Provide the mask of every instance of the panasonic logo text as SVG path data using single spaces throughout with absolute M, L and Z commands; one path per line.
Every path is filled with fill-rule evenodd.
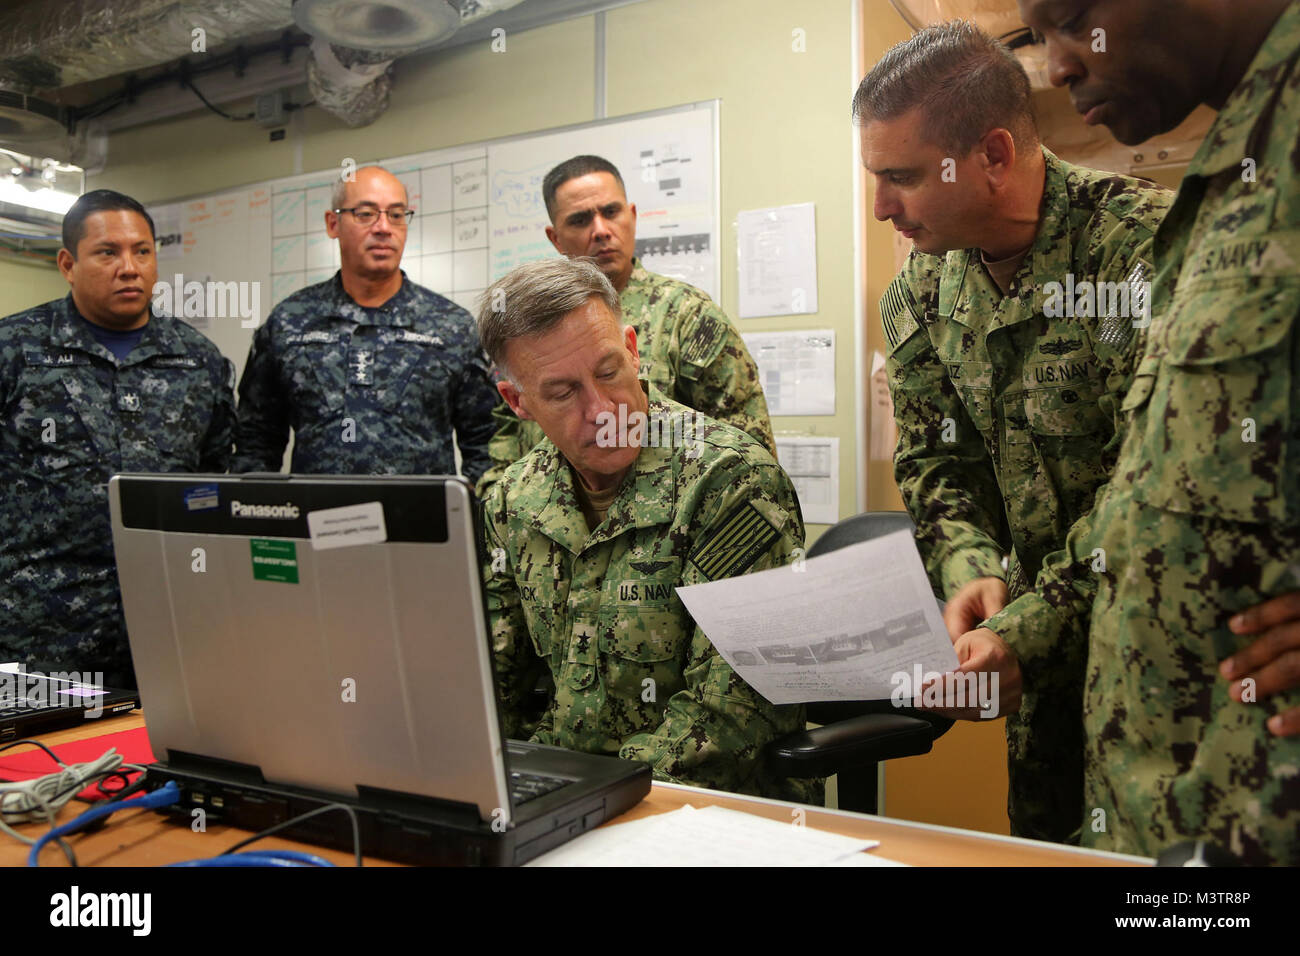
M 252 504 L 244 504 L 238 501 L 231 501 L 231 516 L 239 518 L 255 518 L 289 520 L 300 518 L 300 510 L 298 506 L 291 503 L 280 505 Z

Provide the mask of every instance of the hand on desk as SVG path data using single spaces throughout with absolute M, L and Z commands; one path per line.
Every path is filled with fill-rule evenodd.
M 1004 580 L 994 577 L 982 577 L 969 582 L 959 589 L 946 604 L 943 614 L 945 625 L 954 644 L 981 622 L 1004 609 L 1008 599 L 1008 590 Z
M 1243 692 L 1242 680 L 1253 679 L 1255 699 L 1300 687 L 1300 592 L 1291 592 L 1260 604 L 1233 617 L 1228 624 L 1235 635 L 1260 634 L 1258 638 L 1243 650 L 1220 663 L 1220 674 L 1232 682 L 1228 693 L 1234 700 L 1241 701 Z M 1269 731 L 1278 736 L 1288 736 L 1300 733 L 1300 707 L 1295 707 L 1274 716 L 1268 722 Z

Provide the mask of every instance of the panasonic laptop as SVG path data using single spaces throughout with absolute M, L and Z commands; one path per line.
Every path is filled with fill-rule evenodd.
M 450 477 L 126 475 L 109 480 L 113 536 L 127 626 L 150 743 L 160 763 L 149 768 L 149 780 L 178 782 L 184 799 L 167 810 L 188 825 L 200 808 L 209 820 L 256 832 L 331 803 L 345 803 L 358 813 L 363 853 L 383 858 L 430 864 L 519 864 L 634 806 L 650 789 L 648 765 L 503 739 L 495 695 L 480 569 L 474 498 L 467 482 Z M 348 814 L 330 810 L 281 831 L 284 836 L 346 849 L 354 844 Z

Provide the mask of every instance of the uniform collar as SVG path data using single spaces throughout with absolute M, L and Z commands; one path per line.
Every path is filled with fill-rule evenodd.
M 545 506 L 528 514 L 526 520 L 533 529 L 565 546 L 572 554 L 578 554 L 588 545 L 611 539 L 629 528 L 641 529 L 662 524 L 670 520 L 676 505 L 676 489 L 681 466 L 680 455 L 685 452 L 664 441 L 658 447 L 644 444 L 607 513 L 606 523 L 617 531 L 602 529 L 590 534 L 580 508 L 573 468 L 549 439 L 540 446 L 539 459 L 534 466 L 536 473 L 545 475 L 549 485 Z M 642 382 L 648 389 L 650 413 L 669 416 L 691 411 L 666 399 L 654 387 Z
M 405 271 L 401 269 L 402 281 L 396 293 L 382 305 L 368 310 L 357 303 L 343 287 L 341 269 L 332 277 L 333 310 L 336 315 L 354 321 L 371 325 L 378 324 L 399 327 L 411 326 L 411 308 L 414 298 L 414 288 Z
M 150 310 L 150 318 L 144 327 L 140 342 L 119 362 L 110 351 L 96 340 L 90 330 L 78 319 L 82 318 L 70 292 L 64 299 L 54 303 L 51 309 L 52 315 L 49 330 L 49 341 L 54 348 L 81 350 L 104 358 L 120 366 L 132 365 L 155 355 L 178 355 L 187 352 L 184 343 L 172 322 Z
M 1073 244 L 1067 239 L 1062 241 L 1062 229 L 1068 222 L 1070 199 L 1065 164 L 1049 149 L 1041 147 L 1045 163 L 1044 191 L 1038 232 L 1022 266 L 1022 271 L 1028 266 L 1031 275 L 1062 275 L 1073 270 Z
M 628 281 L 627 286 L 625 286 L 624 293 L 633 286 L 633 284 L 650 282 L 651 274 L 644 267 L 639 258 L 634 256 L 632 260 L 633 268 Z
M 1281 95 L 1283 83 L 1275 76 L 1262 75 L 1296 58 L 1300 51 L 1300 4 L 1292 3 L 1285 8 L 1256 54 L 1246 72 L 1223 106 L 1187 169 L 1187 176 L 1211 177 L 1229 168 L 1240 168 L 1245 158 L 1261 159 L 1252 141 L 1271 121 L 1266 104 L 1269 98 Z
M 1038 230 L 1017 274 L 1017 294 L 1004 297 L 990 276 L 985 279 L 996 291 L 998 296 L 1009 300 L 999 312 L 999 318 L 986 317 L 979 332 L 1014 324 L 1033 317 L 1033 309 L 1014 308 L 1014 302 L 1022 296 L 1033 294 L 1033 290 L 1019 281 L 1027 273 L 1031 276 L 1060 276 L 1072 270 L 1072 243 L 1062 240 L 1060 225 L 1067 223 L 1070 202 L 1066 164 L 1043 145 L 1044 178 Z M 952 317 L 969 272 L 984 272 L 980 260 L 980 249 L 958 249 L 948 253 L 940 284 L 939 313 L 945 317 Z

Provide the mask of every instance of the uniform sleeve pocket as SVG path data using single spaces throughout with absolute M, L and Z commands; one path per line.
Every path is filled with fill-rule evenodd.
M 1127 392 L 1121 404 L 1121 411 L 1127 414 L 1145 405 L 1151 396 L 1159 363 L 1158 359 L 1147 357 L 1142 360 L 1137 369 Z

